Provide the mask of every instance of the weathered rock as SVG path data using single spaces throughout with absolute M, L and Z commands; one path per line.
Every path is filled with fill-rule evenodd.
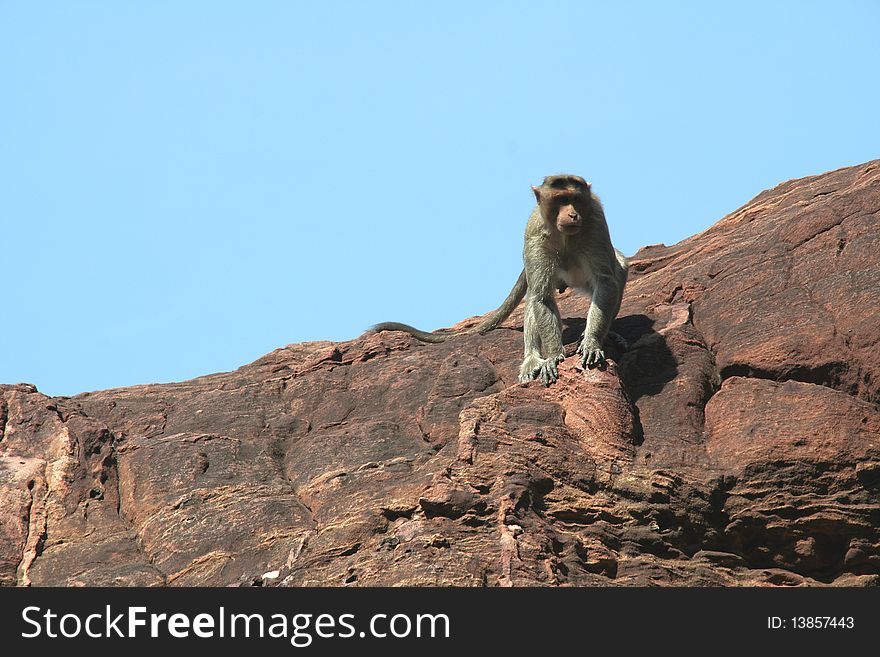
M 631 343 L 604 371 L 581 372 L 571 357 L 560 366 L 560 381 L 549 388 L 515 383 L 521 348 L 521 310 L 488 336 L 464 336 L 440 345 L 424 345 L 400 333 L 367 334 L 349 342 L 292 344 L 236 371 L 175 384 L 134 387 L 52 399 L 25 385 L 0 386 L 0 584 L 67 585 L 844 585 L 880 584 L 880 273 L 880 161 L 778 185 L 698 235 L 673 246 L 645 247 L 633 258 L 631 278 L 616 330 Z M 573 354 L 589 302 L 566 291 L 560 298 L 568 354 Z

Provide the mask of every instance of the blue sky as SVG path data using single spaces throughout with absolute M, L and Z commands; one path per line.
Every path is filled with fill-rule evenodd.
M 492 309 L 504 298 L 520 271 L 522 230 L 533 200 L 528 186 L 555 172 L 584 175 L 604 201 L 614 243 L 628 255 L 649 243 L 674 243 L 705 228 L 777 182 L 880 158 L 880 2 L 410 2 L 0 1 L 0 20 L 0 243 L 4 288 L 0 328 L 0 383 L 29 382 L 52 396 L 140 383 L 173 381 L 236 368 L 281 345 L 308 340 L 353 338 L 374 322 L 398 319 L 431 330 Z

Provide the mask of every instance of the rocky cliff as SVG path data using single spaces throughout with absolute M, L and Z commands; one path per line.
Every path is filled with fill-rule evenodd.
M 292 344 L 237 370 L 176 384 L 140 386 L 50 399 L 27 384 L 0 387 L 0 583 L 10 585 L 752 585 L 866 585 L 880 581 L 880 173 L 879 161 L 779 185 L 763 193 L 707 230 L 674 246 L 647 246 L 634 257 L 625 302 L 614 328 L 631 343 L 604 371 L 579 371 L 573 357 L 562 363 L 560 382 L 550 387 L 515 384 L 522 345 L 521 310 L 493 333 L 426 346 L 400 333 L 367 334 L 349 342 Z M 560 300 L 570 354 L 584 325 L 588 301 L 566 291 Z

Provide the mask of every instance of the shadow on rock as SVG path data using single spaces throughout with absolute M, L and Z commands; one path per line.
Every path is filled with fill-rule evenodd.
M 619 373 L 628 395 L 634 404 L 642 397 L 648 395 L 658 395 L 666 385 L 678 375 L 678 362 L 668 345 L 665 337 L 654 329 L 655 320 L 643 314 L 619 317 L 611 328 L 628 342 L 628 348 L 621 354 L 618 346 L 614 346 L 618 353 L 612 352 L 612 358 L 617 358 L 619 363 Z

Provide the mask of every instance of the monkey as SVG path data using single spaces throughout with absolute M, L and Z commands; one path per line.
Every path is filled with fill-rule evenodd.
M 474 328 L 461 331 L 424 332 L 408 325 L 395 322 L 380 323 L 370 328 L 375 331 L 390 330 L 404 331 L 424 342 L 441 343 L 456 335 L 479 333 L 483 334 L 495 328 L 509 316 L 524 298 L 524 356 L 517 379 L 524 384 L 539 378 L 546 387 L 558 380 L 558 364 L 564 359 L 561 316 L 553 294 L 555 290 L 563 291 L 567 287 L 590 294 L 591 302 L 584 333 L 577 350 L 582 368 L 602 367 L 606 361 L 603 344 L 620 307 L 629 267 L 627 258 L 612 246 L 603 207 L 591 184 L 579 176 L 562 174 L 545 177 L 541 186 L 531 186 L 537 203 L 526 224 L 523 252 L 524 267 L 515 285 L 501 306 Z

